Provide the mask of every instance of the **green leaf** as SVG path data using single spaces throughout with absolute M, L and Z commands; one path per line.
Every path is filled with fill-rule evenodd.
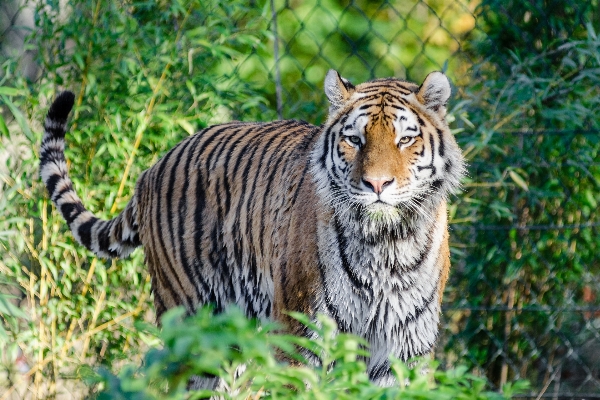
M 21 309 L 13 304 L 9 299 L 15 299 L 16 296 L 0 293 L 0 314 L 6 316 L 10 316 L 19 318 L 28 319 L 28 315 Z
M 528 185 L 527 184 L 523 178 L 516 172 L 513 170 L 509 170 L 508 173 L 511 178 L 515 183 L 516 184 L 524 190 L 529 191 Z
M 15 118 L 21 130 L 29 140 L 32 143 L 36 142 L 34 137 L 24 116 L 23 115 L 13 102 L 3 95 L 0 94 L 0 98 L 7 106 Z
M 182 127 L 189 135 L 193 135 L 196 131 L 192 124 L 188 121 L 184 119 L 178 119 L 177 121 L 178 125 Z
M 0 86 L 0 95 L 15 96 L 20 95 L 22 91 L 15 88 L 3 86 Z
M 8 128 L 2 115 L 1 113 L 0 116 L 0 134 L 5 135 L 3 136 L 8 136 L 9 134 Z

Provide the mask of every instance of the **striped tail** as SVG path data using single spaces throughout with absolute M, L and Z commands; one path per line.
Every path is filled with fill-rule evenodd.
M 75 192 L 69 177 L 64 153 L 67 118 L 74 104 L 74 93 L 66 91 L 59 94 L 49 109 L 44 125 L 44 132 L 40 152 L 40 175 L 48 190 L 51 199 L 66 220 L 76 240 L 100 257 L 111 258 L 128 256 L 140 243 L 138 229 L 137 202 L 135 194 L 126 207 L 116 218 L 108 221 L 99 219 L 85 208 L 81 200 Z

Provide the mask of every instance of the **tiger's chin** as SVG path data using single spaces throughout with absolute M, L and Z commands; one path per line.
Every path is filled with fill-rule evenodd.
M 405 210 L 400 207 L 379 200 L 367 205 L 363 205 L 360 209 L 359 218 L 364 223 L 375 228 L 391 227 L 405 223 L 408 216 Z
M 378 200 L 365 206 L 363 211 L 364 217 L 371 221 L 376 222 L 389 222 L 398 220 L 402 216 L 401 210 L 395 206 L 385 202 Z
M 430 225 L 427 215 L 435 209 L 435 198 L 420 199 L 418 206 L 415 201 L 401 202 L 398 204 L 391 204 L 381 200 L 377 200 L 369 204 L 363 204 L 353 208 L 353 212 L 347 215 L 360 227 L 358 230 L 363 238 L 368 242 L 376 242 L 384 238 L 395 240 L 406 240 L 418 230 L 420 226 L 426 225 Z M 346 213 L 339 213 L 340 216 Z

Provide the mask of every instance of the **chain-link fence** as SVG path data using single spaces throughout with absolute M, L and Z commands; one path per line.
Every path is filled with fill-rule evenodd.
M 597 210 L 597 193 L 600 186 L 600 132 L 595 121 L 584 129 L 568 129 L 569 125 L 543 120 L 536 125 L 516 123 L 492 133 L 468 129 L 457 136 L 466 149 L 476 136 L 498 150 L 469 157 L 469 177 L 463 194 L 454 199 L 457 207 L 452 226 L 453 270 L 444 305 L 443 331 L 436 357 L 446 366 L 467 362 L 499 388 L 514 379 L 525 378 L 533 384 L 528 398 L 600 398 L 600 294 L 598 249 L 600 229 L 600 216 Z M 276 85 L 276 102 L 280 117 L 312 119 L 323 114 L 320 80 L 329 67 L 357 82 L 376 77 L 395 76 L 419 82 L 432 70 L 444 69 L 454 83 L 458 103 L 479 79 L 486 79 L 485 65 L 493 64 L 494 70 L 508 69 L 506 76 L 514 76 L 514 59 L 521 62 L 529 56 L 543 61 L 541 68 L 550 72 L 554 58 L 545 56 L 574 38 L 581 37 L 586 25 L 600 25 L 597 1 L 498 1 L 426 0 L 369 2 L 298 1 L 271 2 L 275 63 L 269 72 Z M 543 71 L 538 76 L 550 79 L 558 77 Z M 557 86 L 569 85 L 568 80 L 557 79 Z
M 451 234 L 453 269 L 444 304 L 443 327 L 436 357 L 446 366 L 468 363 L 500 389 L 503 384 L 522 377 L 532 382 L 531 398 L 600 398 L 600 260 L 596 254 L 600 240 L 600 216 L 598 210 L 600 182 L 600 138 L 598 116 L 582 110 L 569 95 L 574 77 L 586 76 L 598 46 L 586 52 L 600 24 L 598 0 L 505 0 L 407 0 L 401 1 L 271 0 L 263 5 L 265 22 L 272 35 L 271 44 L 244 57 L 235 72 L 262 83 L 268 99 L 280 118 L 304 119 L 317 123 L 324 118 L 327 108 L 322 91 L 322 79 L 330 67 L 356 83 L 375 77 L 394 76 L 420 82 L 429 71 L 444 69 L 456 87 L 452 110 L 457 136 L 469 160 L 469 175 L 463 192 L 453 199 Z M 27 25 L 19 16 L 25 14 L 16 1 L 0 4 L 2 36 L 0 56 L 8 58 L 7 36 L 18 45 Z M 507 117 L 518 94 L 508 96 L 509 88 L 527 88 L 532 75 L 532 91 L 545 84 L 545 93 L 524 93 L 531 104 L 524 115 L 506 124 L 499 110 L 505 99 Z M 469 120 L 480 111 L 495 121 L 492 127 Z M 589 40 L 577 57 L 563 55 L 585 41 Z M 499 82 L 497 91 L 489 90 L 490 81 Z M 574 128 L 568 118 L 583 120 Z M 587 96 L 596 96 L 593 87 Z
M 445 303 L 443 339 L 437 357 L 449 366 L 457 360 L 470 363 L 488 376 L 497 387 L 515 378 L 527 378 L 532 384 L 532 398 L 600 398 L 600 309 L 597 296 L 600 291 L 598 280 L 598 239 L 600 232 L 600 216 L 596 208 L 586 215 L 576 213 L 566 217 L 570 210 L 582 206 L 579 189 L 589 184 L 596 189 L 599 175 L 598 132 L 558 132 L 546 131 L 533 134 L 508 134 L 522 144 L 517 147 L 506 147 L 507 153 L 500 161 L 503 169 L 515 165 L 529 172 L 530 187 L 528 193 L 518 186 L 512 187 L 513 212 L 521 221 L 513 224 L 458 223 L 452 224 L 452 238 L 458 250 L 455 254 L 450 289 Z M 473 198 L 491 202 L 496 193 L 486 183 L 491 165 L 473 159 L 469 169 L 474 182 L 466 190 L 471 192 Z M 545 202 L 559 204 L 555 209 Z

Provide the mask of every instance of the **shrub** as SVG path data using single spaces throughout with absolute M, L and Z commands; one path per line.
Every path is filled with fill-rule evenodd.
M 262 88 L 247 82 L 238 70 L 249 54 L 260 52 L 267 40 L 261 10 L 242 1 L 222 2 L 201 0 L 117 2 L 106 0 L 77 0 L 66 2 L 30 0 L 26 3 L 35 9 L 35 28 L 26 42 L 39 68 L 37 80 L 29 81 L 19 71 L 19 59 L 0 60 L 0 215 L 8 217 L 0 219 L 0 273 L 11 285 L 0 284 L 0 327 L 0 361 L 7 372 L 0 374 L 0 388 L 30 385 L 34 396 L 50 395 L 66 390 L 80 394 L 81 385 L 75 378 L 75 367 L 81 363 L 105 364 L 118 368 L 122 359 L 132 359 L 142 349 L 157 341 L 150 334 L 136 332 L 133 321 L 154 319 L 150 297 L 150 281 L 140 250 L 127 260 L 99 260 L 73 240 L 63 219 L 50 202 L 38 175 L 38 152 L 42 131 L 41 124 L 50 102 L 61 88 L 76 92 L 76 102 L 67 136 L 67 156 L 75 189 L 89 209 L 104 218 L 114 217 L 126 204 L 139 174 L 183 138 L 206 125 L 232 119 L 271 119 Z M 14 369 L 14 356 L 21 348 L 26 357 L 26 383 Z M 27 317 L 16 310 L 21 305 Z
M 260 398 L 341 399 L 502 399 L 527 389 L 527 384 L 521 381 L 503 386 L 503 395 L 486 390 L 486 380 L 469 374 L 464 366 L 444 371 L 436 371 L 436 363 L 418 359 L 411 369 L 398 360 L 393 360 L 392 368 L 399 382 L 410 381 L 408 385 L 401 384 L 390 388 L 377 387 L 368 380 L 364 358 L 369 353 L 365 349 L 366 342 L 359 337 L 347 334 L 337 334 L 335 321 L 319 315 L 315 324 L 304 315 L 296 313 L 291 314 L 318 335 L 316 339 L 300 338 L 279 333 L 275 324 L 258 324 L 257 320 L 247 320 L 237 308 L 231 308 L 216 316 L 210 308 L 204 308 L 195 316 L 184 319 L 184 309 L 172 309 L 163 316 L 160 336 L 164 344 L 163 348 L 153 348 L 146 354 L 142 367 L 127 366 L 116 376 L 106 369 L 87 373 L 88 382 L 97 384 L 99 389 L 98 399 L 123 399 L 127 398 L 168 399 L 196 398 L 219 394 L 227 398 L 238 399 Z M 221 377 L 230 394 L 203 391 L 186 395 L 186 382 L 192 375 Z M 302 357 L 307 352 L 318 355 L 321 365 L 313 366 Z M 283 354 L 295 363 L 283 363 L 274 354 Z M 235 373 L 243 365 L 245 369 L 239 376 Z

